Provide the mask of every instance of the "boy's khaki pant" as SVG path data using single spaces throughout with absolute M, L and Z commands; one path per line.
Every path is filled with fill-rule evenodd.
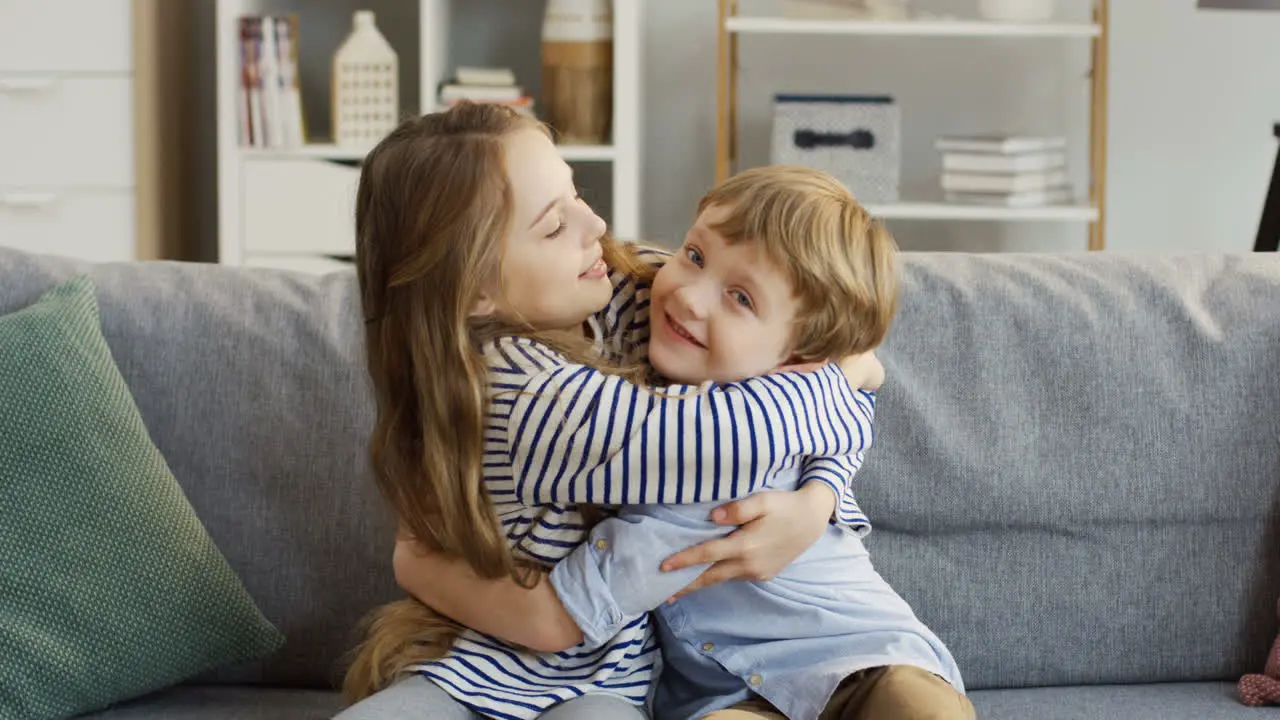
M 942 678 L 914 666 L 896 665 L 868 669 L 854 674 L 842 681 L 818 720 L 976 720 L 976 713 L 970 701 Z M 787 720 L 772 705 L 758 698 L 703 716 L 703 720 Z

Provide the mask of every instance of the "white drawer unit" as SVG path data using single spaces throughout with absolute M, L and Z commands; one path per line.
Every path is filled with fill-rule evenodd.
M 133 67 L 132 33 L 134 0 L 0 0 L 0 71 L 43 73 L 106 73 L 129 74 Z
M 350 256 L 355 254 L 354 205 L 359 173 L 357 168 L 322 160 L 263 157 L 248 157 L 242 163 L 241 197 L 243 246 L 246 253 Z
M 41 191 L 0 187 L 0 245 L 29 252 L 65 256 L 97 262 L 127 260 L 133 256 L 135 229 L 134 196 L 129 190 Z
M 184 2 L 161 0 L 0 0 L 0 245 L 106 261 L 175 257 L 181 234 L 182 196 L 177 125 L 181 119 L 176 107 L 182 74 L 169 70 L 177 46 L 185 42 Z
M 0 156 L 0 185 L 127 188 L 134 185 L 135 173 L 134 159 L 133 82 L 130 76 L 64 76 L 52 74 L 8 74 L 0 70 Z

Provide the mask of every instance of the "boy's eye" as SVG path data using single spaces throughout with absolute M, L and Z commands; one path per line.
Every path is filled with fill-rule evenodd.
M 685 253 L 687 258 L 696 265 L 700 267 L 703 265 L 703 258 L 701 252 L 695 248 L 686 248 Z
M 550 238 L 557 238 L 564 230 L 567 224 L 562 220 L 560 220 L 556 228 L 550 233 L 545 237 Z
M 730 295 L 737 304 L 747 309 L 752 309 L 753 306 L 749 295 L 743 291 L 739 290 L 732 290 Z

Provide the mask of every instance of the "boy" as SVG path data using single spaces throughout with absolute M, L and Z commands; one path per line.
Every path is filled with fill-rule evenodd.
M 654 702 L 655 718 L 823 718 L 973 718 L 960 675 L 948 650 L 874 570 L 861 540 L 871 527 L 845 488 L 870 444 L 874 392 L 862 391 L 859 417 L 848 419 L 865 432 L 863 448 L 849 456 L 813 458 L 773 479 L 768 488 L 788 491 L 814 479 L 831 486 L 837 521 L 810 549 L 771 581 L 719 583 L 667 604 L 663 601 L 690 583 L 706 566 L 665 573 L 658 566 L 675 551 L 724 534 L 724 528 L 710 522 L 708 505 L 632 505 L 594 527 L 590 540 L 556 565 L 550 577 L 562 603 L 581 629 L 588 650 L 643 613 L 656 609 L 665 667 Z M 658 272 L 648 297 L 649 362 L 662 379 L 677 383 L 727 382 L 767 374 L 781 366 L 823 361 L 873 350 L 886 335 L 897 304 L 896 250 L 890 236 L 833 177 L 807 168 L 773 166 L 744 171 L 706 194 L 684 245 Z

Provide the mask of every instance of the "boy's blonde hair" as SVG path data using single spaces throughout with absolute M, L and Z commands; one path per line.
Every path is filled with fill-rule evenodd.
M 884 340 L 896 312 L 899 292 L 896 242 L 881 222 L 870 215 L 845 186 L 828 173 L 802 166 L 772 165 L 744 170 L 709 191 L 699 202 L 698 214 L 713 206 L 728 208 L 724 219 L 710 228 L 732 243 L 747 241 L 757 242 L 766 256 L 784 270 L 801 305 L 796 321 L 794 344 L 796 357 L 808 361 L 825 361 L 873 350 Z

